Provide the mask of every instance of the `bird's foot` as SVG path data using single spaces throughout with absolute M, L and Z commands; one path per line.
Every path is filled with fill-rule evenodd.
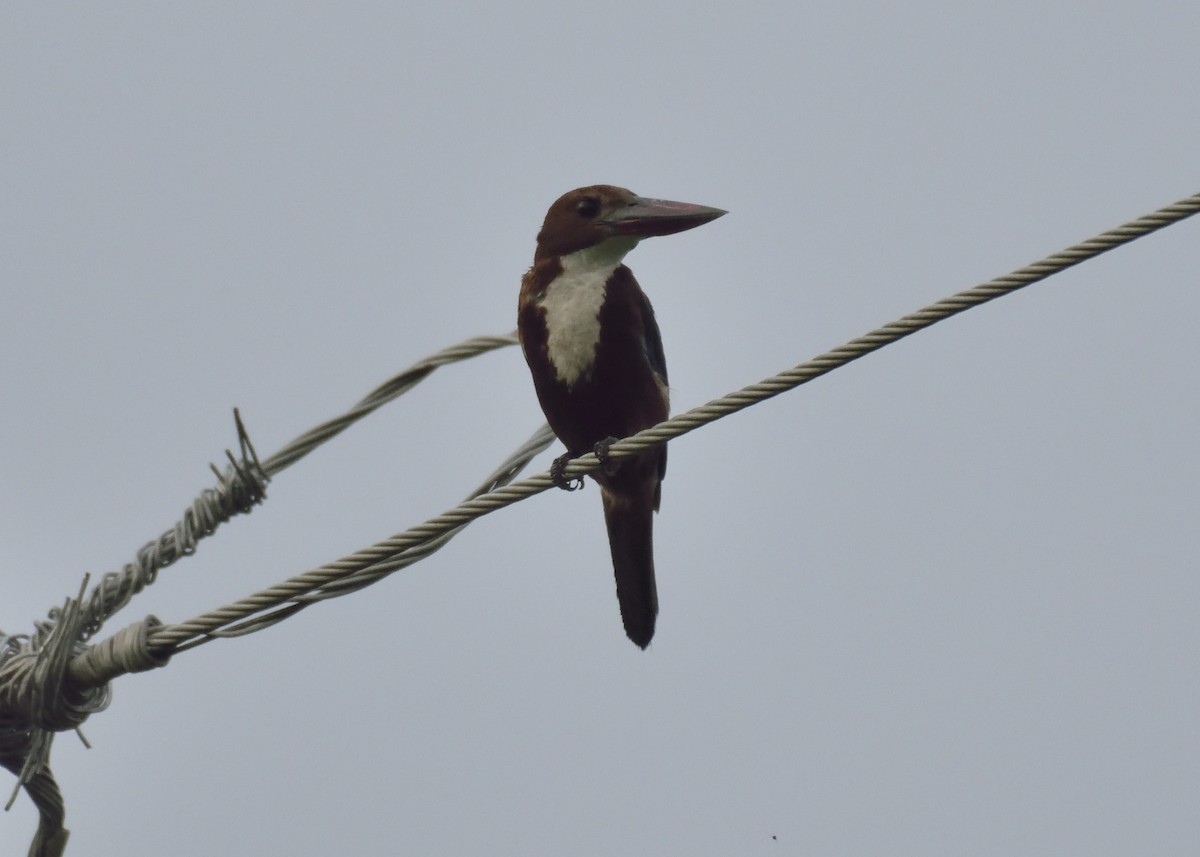
M 584 485 L 583 477 L 567 478 L 564 470 L 573 457 L 568 453 L 555 459 L 550 468 L 550 474 L 554 484 L 562 490 L 571 491 L 582 489 Z
M 609 436 L 596 443 L 594 447 L 594 452 L 601 465 L 602 471 L 609 476 L 614 476 L 619 471 L 621 462 L 617 460 L 612 459 L 609 452 L 610 447 L 619 440 L 618 438 Z

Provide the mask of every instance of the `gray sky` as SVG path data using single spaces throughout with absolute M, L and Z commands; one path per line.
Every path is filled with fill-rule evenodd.
M 313 608 L 272 630 L 179 655 L 166 669 L 117 681 L 113 706 L 84 727 L 95 749 L 60 735 L 53 766 L 68 799 L 69 854 L 578 854 L 1193 854 L 1200 835 L 1198 426 L 1200 220 L 1183 224 L 896 345 L 792 393 L 675 442 L 655 537 L 662 613 L 652 648 L 640 653 L 621 633 L 597 491 L 547 493 L 479 521 L 437 556 L 360 594 Z M 422 356 L 469 336 L 513 329 L 517 289 L 546 206 L 566 189 L 602 181 L 731 211 L 698 231 L 645 242 L 627 260 L 656 304 L 678 412 L 763 377 L 918 307 L 1200 190 L 1195 3 L 914 3 L 296 4 L 113 4 L 9 7 L 0 32 L 2 310 L 0 314 L 0 629 L 22 632 L 92 573 L 114 570 L 179 517 L 234 439 L 230 408 L 240 406 L 258 450 L 267 454 Z M 513 348 L 444 371 L 275 480 L 265 506 L 226 527 L 110 623 L 110 633 L 150 612 L 176 623 L 376 541 L 453 505 L 542 421 L 521 355 Z M 0 854 L 23 853 L 36 821 L 25 797 L 0 822 Z

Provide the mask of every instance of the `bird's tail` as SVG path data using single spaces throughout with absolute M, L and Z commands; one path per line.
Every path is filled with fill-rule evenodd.
M 658 480 L 653 478 L 632 491 L 614 491 L 604 488 L 602 494 L 620 611 L 627 636 L 642 649 L 646 648 L 654 634 L 658 606 L 652 546 L 653 515 L 657 505 Z

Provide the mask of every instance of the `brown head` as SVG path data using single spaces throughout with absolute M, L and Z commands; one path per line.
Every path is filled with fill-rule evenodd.
M 696 227 L 724 215 L 725 211 L 700 205 L 639 197 L 627 189 L 609 185 L 594 185 L 569 191 L 552 204 L 539 233 L 535 261 L 565 255 L 600 244 L 609 238 L 620 237 L 631 239 L 632 245 L 642 238 L 672 234 Z

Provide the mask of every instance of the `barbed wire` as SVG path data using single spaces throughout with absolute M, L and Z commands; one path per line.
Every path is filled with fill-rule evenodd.
M 275 624 L 316 602 L 349 594 L 370 585 L 386 575 L 424 559 L 444 546 L 474 518 L 466 518 L 460 525 L 441 528 L 402 551 L 391 551 L 379 543 L 323 568 L 337 567 L 341 572 L 331 576 L 319 576 L 319 585 L 309 585 L 310 573 L 298 576 L 233 604 L 180 625 L 159 626 L 151 632 L 147 642 L 151 651 L 182 651 L 216 638 L 241 636 L 258 631 Z M 556 439 L 548 425 L 543 425 L 468 496 L 467 503 L 476 498 L 490 496 L 520 473 L 532 459 L 550 446 Z M 162 647 L 163 629 L 172 637 L 183 634 L 179 643 L 166 648 Z
M 427 357 L 385 382 L 345 413 L 304 433 L 260 464 L 238 410 L 234 411 L 240 454 L 226 452 L 229 463 L 222 471 L 212 465 L 218 485 L 204 489 L 173 527 L 139 549 L 134 561 L 104 576 L 87 596 L 87 575 L 78 594 L 37 622 L 35 635 L 0 635 L 0 763 L 17 776 L 6 810 L 23 786 L 39 813 L 39 825 L 29 853 L 45 857 L 61 856 L 69 834 L 64 827 L 64 800 L 47 762 L 55 733 L 82 723 L 109 704 L 111 679 L 124 674 L 166 666 L 173 652 L 149 650 L 148 637 L 162 623 L 152 615 L 89 647 L 84 643 L 157 577 L 158 571 L 195 552 L 198 542 L 236 515 L 246 513 L 263 500 L 269 479 L 367 415 L 411 389 L 440 366 L 516 344 L 516 335 L 475 337 Z M 525 465 L 520 451 L 476 490 L 481 494 L 514 478 Z M 300 608 L 294 605 L 245 624 L 242 634 L 273 624 Z M 546 426 L 523 447 L 531 459 L 554 440 Z M 450 532 L 412 556 L 414 561 L 436 550 L 454 535 Z M 238 629 L 228 628 L 222 635 L 235 636 Z
M 109 618 L 126 606 L 136 594 L 155 582 L 159 571 L 194 553 L 200 540 L 213 534 L 219 526 L 237 515 L 246 513 L 265 499 L 267 482 L 276 475 L 375 410 L 409 391 L 439 367 L 517 344 L 516 333 L 503 336 L 480 336 L 469 339 L 427 357 L 386 381 L 344 413 L 307 431 L 260 464 L 238 410 L 234 411 L 240 454 L 226 453 L 229 463 L 223 470 L 211 466 L 217 478 L 217 487 L 203 490 L 172 528 L 139 549 L 133 562 L 128 563 L 118 572 L 106 573 L 88 595 L 82 616 L 84 640 L 94 636 Z

